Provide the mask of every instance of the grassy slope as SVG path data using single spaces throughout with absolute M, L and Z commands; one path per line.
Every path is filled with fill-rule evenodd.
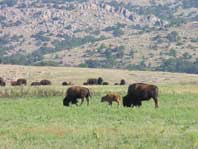
M 165 87 L 161 87 L 160 102 L 160 108 L 155 110 L 153 101 L 145 102 L 141 108 L 127 108 L 119 107 L 118 109 L 116 104 L 110 107 L 104 103 L 100 103 L 100 93 L 106 92 L 109 90 L 115 90 L 111 87 L 106 87 L 102 89 L 94 89 L 98 94 L 91 99 L 90 107 L 87 107 L 85 103 L 80 107 L 73 106 L 68 108 L 62 106 L 62 97 L 44 97 L 40 98 L 32 97 L 8 99 L 2 99 L 0 102 L 0 148 L 72 148 L 70 147 L 79 148 L 133 148 L 198 148 L 198 119 L 197 115 L 198 111 L 198 92 L 190 93 L 173 92 Z M 182 87 L 177 86 L 174 90 L 178 90 Z M 125 89 L 123 89 L 121 94 L 125 94 Z
M 8 80 L 10 76 L 22 77 L 26 77 L 29 72 L 32 76 L 30 80 L 34 80 L 32 77 L 40 79 L 43 77 L 53 80 L 55 86 L 40 88 L 35 88 L 25 87 L 23 91 L 27 92 L 26 96 L 20 98 L 21 87 L 12 87 L 0 88 L 1 92 L 5 91 L 19 97 L 2 98 L 0 101 L 0 148 L 81 148 L 155 148 L 198 148 L 198 108 L 198 96 L 197 75 L 176 74 L 151 72 L 135 72 L 116 70 L 107 70 L 70 68 L 36 67 L 10 66 L 1 66 L 1 76 L 6 76 Z M 160 92 L 159 101 L 160 105 L 160 109 L 154 109 L 154 101 L 144 102 L 142 108 L 125 108 L 121 107 L 117 108 L 116 104 L 110 107 L 104 103 L 100 103 L 101 96 L 110 91 L 118 92 L 125 96 L 127 90 L 127 86 L 94 86 L 90 88 L 95 92 L 89 107 L 84 104 L 80 107 L 73 106 L 68 108 L 62 106 L 63 95 L 66 89 L 65 87 L 58 86 L 60 80 L 65 79 L 79 78 L 75 81 L 80 84 L 86 77 L 95 77 L 99 75 L 106 77 L 104 78 L 112 83 L 121 78 L 129 79 L 132 83 L 134 78 L 138 80 L 144 80 L 146 76 L 151 76 L 151 78 L 168 78 L 168 81 L 163 79 L 155 84 L 159 84 Z M 49 97 L 38 97 L 34 95 L 41 96 L 43 90 L 50 94 Z M 149 78 L 144 81 L 152 82 Z M 180 84 L 185 81 L 186 85 Z M 172 80 L 175 85 L 170 84 Z M 52 77 L 53 75 L 58 77 Z

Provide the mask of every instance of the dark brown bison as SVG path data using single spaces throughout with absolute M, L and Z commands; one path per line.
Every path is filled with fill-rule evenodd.
M 104 78 L 100 77 L 98 79 L 98 85 L 102 85 L 103 83 L 103 79 Z
M 88 85 L 88 83 L 86 82 L 84 82 L 83 85 Z
M 17 79 L 17 84 L 20 85 L 27 85 L 27 83 L 26 79 L 20 78 L 21 79 Z
M 111 104 L 112 106 L 112 102 L 117 102 L 117 103 L 119 107 L 121 99 L 119 94 L 115 93 L 111 93 L 107 94 L 107 95 L 102 97 L 101 100 L 101 102 L 108 102 L 110 106 Z
M 41 80 L 40 83 L 42 85 L 51 85 L 51 81 L 47 80 Z
M 109 85 L 109 83 L 107 82 L 103 82 L 103 85 Z
M 97 85 L 98 83 L 98 79 L 92 78 L 91 78 L 87 80 L 88 85 Z
M 3 80 L 4 79 L 0 77 L 0 86 L 6 86 L 6 82 Z
M 19 86 L 20 84 L 16 81 L 11 81 L 11 86 Z
M 119 85 L 119 83 L 114 83 L 114 85 Z
M 155 103 L 155 108 L 159 107 L 158 106 L 158 87 L 154 85 L 147 84 L 141 83 L 134 83 L 136 84 L 131 84 L 128 88 L 128 94 L 124 97 L 123 98 L 123 106 L 132 107 L 130 106 L 134 107 L 132 106 L 138 106 L 138 107 L 142 105 L 142 101 L 149 100 L 150 100 L 152 97 Z
M 32 81 L 31 86 L 40 86 L 41 85 L 40 82 L 33 82 Z
M 79 97 L 81 100 L 81 105 L 84 101 L 84 97 L 85 99 L 86 97 L 87 105 L 89 105 L 89 97 L 91 97 L 91 95 L 89 89 L 85 87 L 75 86 L 68 88 L 68 91 L 67 89 L 66 95 L 63 101 L 63 105 L 65 106 L 69 106 L 70 103 L 78 105 L 77 104 L 78 101 L 77 100 Z
M 126 85 L 126 82 L 123 78 L 120 82 L 120 85 Z
M 66 81 L 62 83 L 63 86 L 67 86 L 72 85 L 74 84 L 70 82 L 66 82 Z

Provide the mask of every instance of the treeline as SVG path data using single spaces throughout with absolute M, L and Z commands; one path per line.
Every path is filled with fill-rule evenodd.
M 195 62 L 191 62 L 181 58 L 174 58 L 166 60 L 155 70 L 163 71 L 176 72 L 182 72 L 189 73 L 198 74 L 198 58 Z

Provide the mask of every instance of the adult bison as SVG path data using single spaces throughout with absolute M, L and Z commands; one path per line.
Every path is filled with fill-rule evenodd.
M 109 83 L 107 82 L 103 82 L 103 85 L 109 85 Z
M 98 79 L 92 78 L 91 78 L 87 80 L 88 85 L 97 85 L 98 83 Z
M 123 98 L 123 106 L 131 107 L 132 106 L 138 106 L 138 107 L 142 105 L 142 101 L 149 100 L 150 100 L 152 97 L 155 103 L 155 108 L 158 108 L 158 87 L 154 85 L 141 83 L 134 83 L 136 84 L 131 84 L 128 88 L 128 94 L 124 97 Z
M 47 80 L 43 79 L 45 80 L 41 80 L 40 83 L 42 85 L 51 85 L 51 81 Z
M 27 81 L 24 79 L 17 79 L 17 81 L 11 81 L 11 86 L 16 86 L 27 85 Z
M 41 85 L 40 82 L 33 82 L 32 81 L 31 86 L 40 86 Z
M 27 80 L 22 78 L 18 79 L 16 80 L 18 81 L 16 81 L 18 85 L 27 85 Z
M 63 87 L 64 86 L 69 86 L 74 84 L 71 82 L 67 82 L 66 81 L 62 82 Z
M 126 85 L 126 82 L 123 78 L 120 82 L 120 85 Z
M 3 80 L 4 79 L 0 77 L 0 86 L 6 86 L 6 82 Z
M 87 105 L 89 105 L 89 97 L 91 97 L 91 95 L 89 89 L 85 87 L 75 86 L 68 88 L 67 93 L 66 91 L 66 95 L 63 101 L 63 105 L 65 106 L 69 106 L 70 103 L 78 105 L 77 104 L 78 101 L 77 100 L 79 97 L 81 100 L 81 105 L 84 101 L 84 99 L 85 97 L 87 101 Z
M 103 79 L 104 78 L 100 77 L 98 79 L 98 85 L 102 85 L 103 83 Z

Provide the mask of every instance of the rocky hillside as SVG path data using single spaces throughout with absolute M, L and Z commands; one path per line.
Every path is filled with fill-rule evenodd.
M 75 66 L 86 67 L 122 68 L 129 69 L 141 69 L 154 70 L 173 71 L 193 73 L 198 73 L 198 0 L 168 0 L 164 1 L 154 0 L 135 0 L 131 1 L 127 0 L 39 0 L 32 1 L 24 0 L 0 0 L 0 63 L 6 63 L 32 65 Z

